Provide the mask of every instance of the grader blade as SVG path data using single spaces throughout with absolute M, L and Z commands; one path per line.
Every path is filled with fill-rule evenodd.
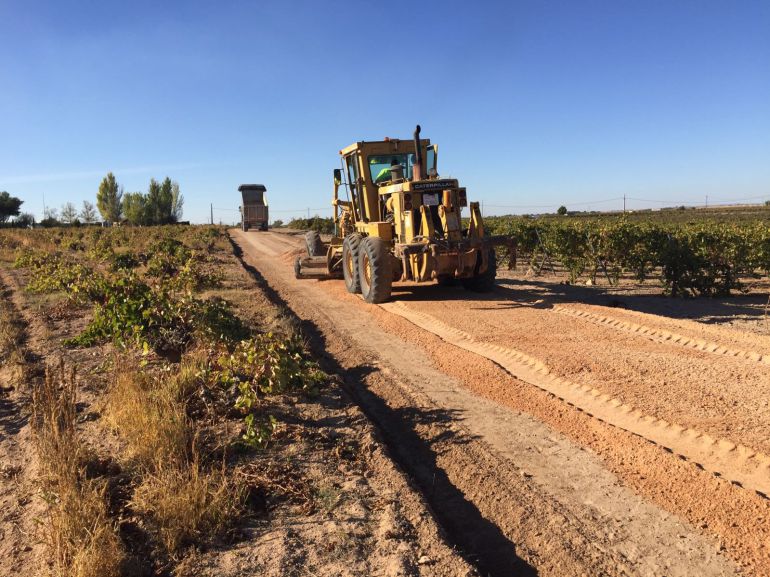
M 309 279 L 313 278 L 318 279 L 340 278 L 341 273 L 329 270 L 327 256 L 299 256 L 294 263 L 295 277 L 299 279 Z

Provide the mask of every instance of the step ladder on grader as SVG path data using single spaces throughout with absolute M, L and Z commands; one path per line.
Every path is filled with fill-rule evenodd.
M 307 256 L 296 258 L 295 269 L 296 278 L 331 278 L 343 276 L 348 292 L 359 293 L 368 303 L 382 303 L 390 297 L 393 282 L 400 281 L 451 283 L 458 281 L 469 290 L 482 292 L 493 290 L 496 273 L 496 255 L 493 247 L 503 245 L 513 250 L 509 236 L 486 236 L 478 202 L 468 203 L 466 191 L 456 179 L 439 177 L 437 169 L 437 145 L 432 145 L 428 139 L 420 139 L 420 125 L 417 125 L 413 140 L 386 139 L 382 141 L 358 142 L 340 150 L 342 168 L 334 170 L 334 191 L 333 198 L 335 234 L 329 243 L 324 243 L 317 232 L 312 231 L 306 234 Z M 461 213 L 466 206 L 470 212 L 468 226 L 464 228 Z M 340 187 L 347 190 L 347 200 L 339 199 Z

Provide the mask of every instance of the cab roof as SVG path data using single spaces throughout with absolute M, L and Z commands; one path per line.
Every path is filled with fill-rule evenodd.
M 368 149 L 375 153 L 404 152 L 414 151 L 413 139 L 404 140 L 396 139 L 390 139 L 379 141 L 360 141 L 352 144 L 340 150 L 340 155 L 345 156 L 357 150 Z M 421 146 L 426 147 L 430 145 L 430 139 L 420 139 Z

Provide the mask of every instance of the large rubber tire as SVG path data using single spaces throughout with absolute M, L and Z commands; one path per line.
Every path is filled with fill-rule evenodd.
M 359 253 L 362 240 L 361 234 L 353 233 L 345 237 L 343 241 L 342 254 L 342 260 L 343 276 L 346 288 L 350 293 L 357 294 L 361 292 L 359 269 Z
M 311 257 L 326 255 L 326 251 L 322 241 L 320 235 L 317 231 L 308 231 L 305 235 L 305 239 L 308 255 Z
M 393 274 L 391 253 L 389 245 L 379 237 L 365 237 L 361 244 L 359 258 L 359 271 L 362 296 L 366 302 L 376 304 L 384 302 L 390 298 L 392 290 Z
M 481 265 L 481 255 L 479 252 L 479 258 L 477 263 L 474 277 L 466 279 L 462 279 L 463 286 L 468 290 L 475 292 L 490 292 L 494 289 L 496 274 L 496 254 L 494 249 L 490 247 L 488 255 L 488 265 L 487 270 L 483 273 L 478 272 Z

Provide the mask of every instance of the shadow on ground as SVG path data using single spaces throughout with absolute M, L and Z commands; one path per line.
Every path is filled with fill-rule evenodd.
M 459 419 L 455 411 L 437 410 L 426 411 L 415 407 L 394 408 L 366 386 L 366 380 L 374 371 L 369 363 L 346 368 L 327 352 L 327 341 L 320 329 L 312 322 L 299 319 L 301 328 L 323 369 L 328 373 L 339 375 L 347 392 L 377 427 L 393 458 L 408 474 L 412 482 L 420 491 L 445 531 L 448 542 L 463 554 L 467 560 L 476 566 L 482 575 L 495 577 L 513 574 L 528 577 L 537 575 L 537 570 L 517 555 L 516 545 L 505 536 L 498 526 L 484 518 L 478 509 L 451 480 L 437 462 L 437 454 L 433 447 L 440 442 L 467 442 L 456 436 L 447 425 Z M 230 238 L 237 258 L 275 306 L 290 311 L 288 305 L 256 269 L 245 261 L 240 247 Z M 430 439 L 423 438 L 417 430 L 427 425 L 443 425 L 443 432 Z M 457 298 L 447 289 L 442 289 L 447 299 Z M 425 296 L 421 291 L 429 287 L 414 287 L 420 290 L 413 294 Z

